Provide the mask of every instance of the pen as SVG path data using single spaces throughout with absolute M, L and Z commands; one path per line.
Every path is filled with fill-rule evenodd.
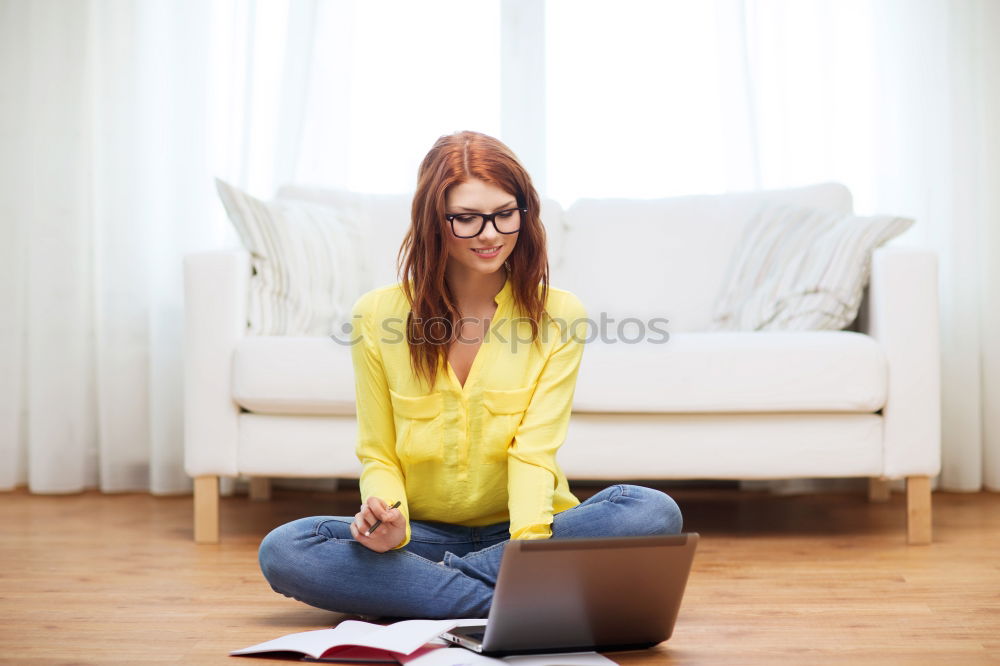
M 381 519 L 378 519 L 369 529 L 366 533 L 366 536 L 371 536 L 372 534 L 379 525 L 381 525 L 382 521 Z M 390 507 L 390 510 L 398 508 L 401 504 L 401 501 L 398 501 Z

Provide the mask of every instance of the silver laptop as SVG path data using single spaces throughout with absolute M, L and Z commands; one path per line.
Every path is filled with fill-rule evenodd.
M 458 627 L 443 635 L 446 640 L 482 654 L 495 655 L 540 652 L 641 649 L 655 646 L 671 637 L 699 538 L 697 533 L 662 536 L 605 538 L 574 538 L 510 541 L 505 548 L 490 611 L 485 624 Z

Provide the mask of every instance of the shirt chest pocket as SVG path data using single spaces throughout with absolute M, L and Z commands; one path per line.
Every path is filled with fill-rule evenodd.
M 486 449 L 487 459 L 506 460 L 507 451 L 530 403 L 534 387 L 511 389 L 484 389 L 483 400 L 487 417 L 484 422 L 484 440 L 487 444 Z
M 396 452 L 402 462 L 411 464 L 441 459 L 443 448 L 443 422 L 442 409 L 443 401 L 441 393 L 437 392 L 422 396 L 405 396 L 389 389 L 396 428 Z

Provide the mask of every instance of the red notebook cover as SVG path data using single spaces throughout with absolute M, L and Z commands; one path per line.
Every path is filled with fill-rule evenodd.
M 376 648 L 347 646 L 340 646 L 332 648 L 323 653 L 318 660 L 307 656 L 303 657 L 303 661 L 337 663 L 376 664 L 401 664 L 416 658 L 432 650 L 448 647 L 444 645 L 425 645 L 407 656 Z

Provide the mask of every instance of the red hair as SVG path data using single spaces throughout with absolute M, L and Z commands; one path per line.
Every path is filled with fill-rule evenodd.
M 508 260 L 516 316 L 528 317 L 532 330 L 532 339 L 536 342 L 548 292 L 549 276 L 545 231 L 540 219 L 540 200 L 528 173 L 512 151 L 499 140 L 477 132 L 464 131 L 439 137 L 419 167 L 417 188 L 412 203 L 411 224 L 397 256 L 397 269 L 403 289 L 411 308 L 406 327 L 412 367 L 416 375 L 427 378 L 429 388 L 434 386 L 438 370 L 447 360 L 447 352 L 456 335 L 455 324 L 461 316 L 444 277 L 448 256 L 447 235 L 452 233 L 445 217 L 446 197 L 450 187 L 476 178 L 514 195 L 518 206 L 528 210 L 522 217 L 516 245 Z

